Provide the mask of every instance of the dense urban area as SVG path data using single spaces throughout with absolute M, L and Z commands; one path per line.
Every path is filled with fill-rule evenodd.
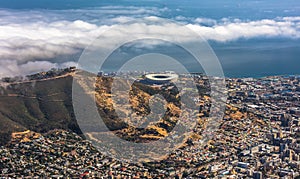
M 257 179 L 270 178 L 300 178 L 300 76 L 271 76 L 260 78 L 226 78 L 226 85 L 228 98 L 222 122 L 209 141 L 204 145 L 199 144 L 203 130 L 200 124 L 194 129 L 194 134 L 180 147 L 161 161 L 136 164 L 117 161 L 111 157 L 102 154 L 87 140 L 82 139 L 79 135 L 67 130 L 53 130 L 43 134 L 30 130 L 12 133 L 11 141 L 6 145 L 0 147 L 0 176 L 4 178 L 118 178 L 249 178 Z M 199 118 L 207 118 L 209 111 L 209 92 L 194 100 L 201 106 Z M 50 72 L 30 76 L 27 80 L 35 80 L 48 79 L 47 75 L 51 77 L 63 75 L 76 70 L 72 68 L 67 70 Z M 208 78 L 200 74 L 192 74 L 199 87 L 209 89 Z M 100 76 L 113 76 L 114 74 L 101 73 Z M 7 78 L 3 81 L 8 84 L 11 79 Z

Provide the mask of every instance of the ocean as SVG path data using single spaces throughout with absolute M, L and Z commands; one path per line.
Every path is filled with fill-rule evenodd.
M 111 19 L 121 17 L 132 17 L 136 18 L 148 16 L 155 16 L 172 20 L 187 24 L 196 24 L 204 27 L 213 28 L 217 26 L 228 27 L 235 25 L 241 25 L 239 31 L 242 34 L 237 37 L 233 36 L 235 31 L 226 40 L 214 39 L 208 39 L 208 41 L 221 63 L 225 76 L 230 77 L 258 77 L 274 75 L 279 75 L 300 74 L 300 2 L 297 0 L 287 0 L 283 1 L 277 0 L 218 0 L 210 1 L 188 0 L 172 0 L 168 1 L 158 0 L 131 1 L 127 0 L 30 0 L 2 0 L 0 4 L 1 11 L 8 13 L 12 16 L 20 12 L 25 14 L 28 13 L 30 23 L 34 23 L 35 19 L 39 22 L 69 21 L 71 22 L 80 20 L 97 26 L 112 25 L 115 21 L 108 21 Z M 74 62 L 80 56 L 72 54 L 57 54 L 59 56 L 51 56 L 48 61 L 57 64 L 65 60 L 58 60 L 61 55 L 67 60 L 69 55 Z M 36 57 L 17 61 L 18 65 L 25 65 L 32 61 L 39 61 L 41 58 Z M 0 25 L 5 26 L 9 25 L 2 16 Z M 0 55 L 0 66 L 5 66 L 1 61 L 8 58 Z M 256 27 L 248 33 L 246 28 L 252 25 Z M 260 26 L 267 33 L 260 33 Z M 31 21 L 30 18 L 32 14 L 37 15 Z M 15 19 L 16 24 L 22 24 Z M 237 30 L 235 26 L 230 30 Z M 144 9 L 144 11 L 137 12 L 140 9 Z M 3 37 L 1 40 L 8 40 Z M 252 32 L 256 29 L 257 33 Z M 47 61 L 46 58 L 41 61 Z M 194 72 L 198 69 L 192 69 Z

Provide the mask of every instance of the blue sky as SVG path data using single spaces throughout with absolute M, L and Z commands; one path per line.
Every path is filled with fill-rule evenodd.
M 298 65 L 300 29 L 300 4 L 298 0 L 288 0 L 284 1 L 276 0 L 239 0 L 217 0 L 213 1 L 183 0 L 164 1 L 160 0 L 134 1 L 118 0 L 88 0 L 2 0 L 0 6 L 0 77 L 7 76 L 27 74 L 49 69 L 55 67 L 63 67 L 76 64 L 82 50 L 94 40 L 102 32 L 117 24 L 124 23 L 130 28 L 130 21 L 151 17 L 160 17 L 176 21 L 193 30 L 209 41 L 219 58 L 224 68 L 225 73 L 229 76 L 265 75 L 274 74 L 300 73 L 295 66 Z M 265 68 L 274 63 L 279 65 L 286 64 L 285 68 Z M 264 68 L 257 68 L 258 64 Z M 245 65 L 249 68 L 243 69 Z

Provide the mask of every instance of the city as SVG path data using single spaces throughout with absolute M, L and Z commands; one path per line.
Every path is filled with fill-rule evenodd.
M 73 178 L 167 178 L 250 178 L 258 179 L 265 178 L 299 178 L 300 164 L 300 140 L 300 119 L 300 76 L 272 76 L 261 78 L 226 78 L 228 98 L 225 113 L 219 128 L 214 133 L 211 139 L 204 145 L 199 144 L 203 130 L 203 123 L 199 122 L 193 133 L 184 144 L 161 161 L 135 164 L 118 161 L 102 154 L 87 140 L 68 130 L 53 130 L 43 134 L 31 131 L 13 133 L 11 140 L 8 144 L 0 148 L 0 167 L 2 172 L 1 177 L 24 178 L 41 177 L 62 178 L 66 177 Z M 199 118 L 204 119 L 208 118 L 209 100 L 209 93 L 205 93 L 199 99 L 195 100 L 201 107 Z M 209 89 L 208 79 L 200 74 L 193 74 L 196 83 Z M 64 76 L 65 74 L 57 74 Z

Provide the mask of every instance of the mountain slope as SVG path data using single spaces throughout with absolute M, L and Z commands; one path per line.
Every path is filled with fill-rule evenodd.
M 45 132 L 50 130 L 59 128 L 62 129 L 70 129 L 77 133 L 81 133 L 79 129 L 74 116 L 72 104 L 72 87 L 73 73 L 68 73 L 61 76 L 52 77 L 48 79 L 34 80 L 30 80 L 27 82 L 16 82 L 8 84 L 6 87 L 1 87 L 0 92 L 0 141 L 2 145 L 8 141 L 11 132 L 20 131 L 27 129 L 33 130 L 39 132 Z

